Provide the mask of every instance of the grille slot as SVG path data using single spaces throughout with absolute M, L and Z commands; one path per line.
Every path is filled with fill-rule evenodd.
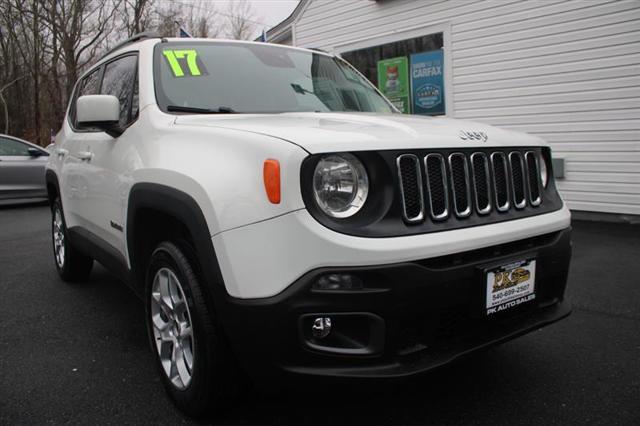
M 448 159 L 450 168 L 450 172 L 454 210 L 457 216 L 462 218 L 469 216 L 471 212 L 469 171 L 466 156 L 461 153 L 452 153 Z
M 509 160 L 512 177 L 512 184 L 514 204 L 517 209 L 521 209 L 525 207 L 526 203 L 525 174 L 522 156 L 519 152 L 513 152 L 509 153 Z
M 540 190 L 539 168 L 538 161 L 537 157 L 535 153 L 531 151 L 527 151 L 525 154 L 525 158 L 526 162 L 528 179 L 529 196 L 529 200 L 532 206 L 536 206 L 540 205 L 541 201 Z
M 424 158 L 425 166 L 427 187 L 429 204 L 431 217 L 435 220 L 442 220 L 448 217 L 448 188 L 447 184 L 445 164 L 443 156 L 439 154 L 429 154 Z
M 508 210 L 510 206 L 509 193 L 509 181 L 507 173 L 507 164 L 505 155 L 500 152 L 495 152 L 490 155 L 493 171 L 496 206 L 497 210 L 503 212 Z
M 416 155 L 410 154 L 402 154 L 397 159 L 398 176 L 400 181 L 400 193 L 402 201 L 404 218 L 407 222 L 412 223 L 421 222 L 424 218 L 424 199 L 422 181 L 419 161 Z
M 489 213 L 491 210 L 490 183 L 490 177 L 488 161 L 485 154 L 477 152 L 471 155 L 471 162 L 476 208 L 479 214 L 483 215 Z

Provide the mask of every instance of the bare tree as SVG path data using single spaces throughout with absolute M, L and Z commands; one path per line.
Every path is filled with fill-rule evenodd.
M 255 14 L 252 5 L 245 0 L 230 1 L 226 10 L 227 24 L 227 35 L 231 38 L 241 40 L 247 40 L 251 38 L 255 29 Z
M 191 34 L 195 37 L 215 37 L 219 35 L 222 29 L 218 18 L 219 14 L 215 8 L 213 3 L 204 1 L 191 1 L 189 2 L 180 2 L 160 3 L 156 11 L 158 21 L 157 26 L 157 30 L 161 35 L 169 37 L 176 35 L 177 31 L 176 21 Z
M 21 100 L 22 105 L 30 103 L 30 108 L 23 112 L 25 118 L 33 123 L 31 137 L 38 140 L 41 135 L 40 85 L 43 73 L 44 51 L 43 47 L 45 43 L 46 33 L 43 29 L 40 18 L 41 0 L 22 1 L 18 0 L 6 0 L 0 7 L 0 15 L 4 23 L 5 31 L 8 37 L 7 41 L 12 47 L 13 56 L 12 61 L 16 71 L 31 78 L 29 84 L 17 85 L 13 88 L 23 88 Z M 5 128 L 8 124 L 8 119 L 6 119 Z
M 128 37 L 146 31 L 152 27 L 154 18 L 153 13 L 154 13 L 153 6 L 156 0 L 123 0 L 121 6 L 121 10 L 117 13 L 118 17 L 127 33 Z
M 25 76 L 20 77 L 16 78 L 9 82 L 4 85 L 5 86 L 0 87 L 0 101 L 3 105 L 5 121 L 4 126 L 4 133 L 7 134 L 9 133 L 9 125 L 10 121 L 9 116 L 9 110 L 6 101 L 2 93 L 8 88 L 24 77 Z
M 233 0 L 225 10 L 216 9 L 214 1 L 198 0 L 0 0 L 0 110 L 0 129 L 44 145 L 49 142 L 49 130 L 58 128 L 63 119 L 69 97 L 78 78 L 86 68 L 95 62 L 114 42 L 143 31 L 157 30 L 164 36 L 176 36 L 176 20 L 195 37 L 216 37 L 220 35 L 238 39 L 247 39 L 252 36 L 256 22 L 251 4 L 245 0 Z
M 89 63 L 95 59 L 98 52 L 113 26 L 113 18 L 121 1 L 115 0 L 109 3 L 99 0 L 45 0 L 45 9 L 49 18 L 49 30 L 57 37 L 57 41 L 60 47 L 60 56 L 65 68 L 66 75 L 65 96 L 69 96 L 82 69 Z

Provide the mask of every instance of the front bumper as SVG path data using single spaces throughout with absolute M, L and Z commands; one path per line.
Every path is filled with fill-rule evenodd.
M 313 376 L 363 378 L 397 378 L 430 370 L 469 352 L 510 339 L 561 319 L 570 314 L 570 308 L 564 297 L 571 251 L 570 228 L 516 241 L 434 258 L 385 265 L 354 267 L 322 267 L 305 274 L 284 291 L 273 297 L 258 299 L 227 298 L 224 309 L 224 327 L 232 347 L 242 366 L 256 381 L 280 379 L 284 376 Z M 483 312 L 484 271 L 488 267 L 531 258 L 536 258 L 536 299 L 488 318 Z M 308 333 L 309 320 L 320 316 L 332 317 L 334 332 L 344 325 L 346 338 L 343 343 L 357 348 L 363 342 L 361 351 L 328 351 L 314 344 Z M 329 273 L 352 274 L 363 281 L 363 290 L 339 291 L 319 291 L 313 288 L 319 277 Z
M 332 231 L 318 222 L 304 209 L 263 221 L 217 234 L 212 239 L 227 293 L 234 298 L 247 299 L 268 298 L 282 293 L 298 279 L 312 270 L 329 267 L 374 266 L 410 262 L 463 252 L 524 239 L 561 230 L 570 226 L 570 212 L 565 206 L 555 212 L 503 222 L 433 233 L 398 237 L 372 238 L 357 237 Z

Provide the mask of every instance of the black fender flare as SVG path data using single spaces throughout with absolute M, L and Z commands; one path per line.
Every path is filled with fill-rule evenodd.
M 162 184 L 150 183 L 137 183 L 132 186 L 129 194 L 127 214 L 126 241 L 131 268 L 134 290 L 140 295 L 144 295 L 144 277 L 146 272 L 140 267 L 141 260 L 137 258 L 135 237 L 136 233 L 135 216 L 142 209 L 151 209 L 173 217 L 184 225 L 192 238 L 195 254 L 200 266 L 205 285 L 215 307 L 219 308 L 219 296 L 226 298 L 227 294 L 222 275 L 207 223 L 203 213 L 199 205 L 189 194 Z
M 45 180 L 47 187 L 47 192 L 50 204 L 52 206 L 54 199 L 53 194 L 50 193 L 49 189 L 50 185 L 55 187 L 56 193 L 60 196 L 60 187 L 58 178 L 56 172 L 51 169 L 46 169 L 45 174 Z

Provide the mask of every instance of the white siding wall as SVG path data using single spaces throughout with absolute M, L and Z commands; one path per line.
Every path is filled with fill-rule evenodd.
M 295 45 L 342 51 L 348 45 L 362 47 L 370 38 L 379 44 L 381 36 L 396 37 L 399 32 L 446 23 L 450 25 L 450 39 L 452 66 L 452 115 L 540 135 L 552 145 L 556 156 L 566 158 L 565 179 L 559 181 L 559 188 L 572 209 L 632 214 L 640 214 L 640 0 L 614 1 L 506 0 L 484 1 L 443 0 L 311 0 L 294 24 Z

